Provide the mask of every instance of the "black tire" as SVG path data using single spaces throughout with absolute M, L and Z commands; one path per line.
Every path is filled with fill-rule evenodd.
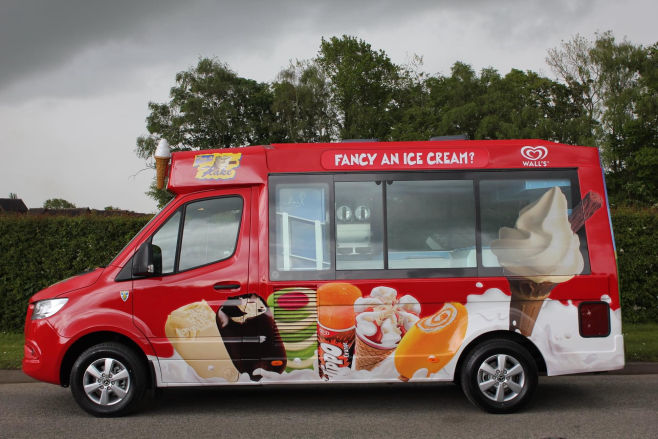
M 122 416 L 135 409 L 144 397 L 147 380 L 146 368 L 141 358 L 130 348 L 120 343 L 112 342 L 97 344 L 84 351 L 77 359 L 72 368 L 70 378 L 70 385 L 73 396 L 79 406 L 87 412 L 98 417 Z
M 529 402 L 537 386 L 538 379 L 537 366 L 533 358 L 524 347 L 514 342 L 503 339 L 497 339 L 484 342 L 471 351 L 466 358 L 460 371 L 460 384 L 465 395 L 473 404 L 490 413 L 510 413 L 520 409 Z

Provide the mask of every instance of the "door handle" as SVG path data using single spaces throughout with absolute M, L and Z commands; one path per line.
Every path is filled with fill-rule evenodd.
M 241 284 L 236 282 L 219 282 L 221 283 L 216 283 L 213 287 L 214 289 L 218 291 L 223 290 L 236 290 L 241 288 Z

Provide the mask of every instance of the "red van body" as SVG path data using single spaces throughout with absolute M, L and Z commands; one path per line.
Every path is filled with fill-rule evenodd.
M 96 415 L 117 415 L 131 409 L 147 387 L 238 384 L 452 380 L 460 382 L 470 400 L 487 411 L 504 412 L 518 409 L 531 395 L 540 373 L 551 375 L 620 369 L 624 364 L 616 258 L 598 149 L 533 140 L 369 143 L 285 144 L 173 153 L 168 176 L 168 190 L 177 196 L 106 266 L 43 289 L 31 298 L 26 318 L 24 372 L 39 380 L 70 387 L 82 408 Z

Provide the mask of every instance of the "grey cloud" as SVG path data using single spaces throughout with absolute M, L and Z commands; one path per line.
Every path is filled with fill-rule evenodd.
M 52 1 L 16 0 L 2 3 L 0 7 L 0 57 L 3 61 L 0 65 L 0 88 L 22 78 L 56 68 L 67 62 L 77 53 L 102 42 L 113 41 L 124 41 L 139 31 L 140 24 L 147 19 L 152 20 L 172 9 L 180 8 L 183 2 L 150 0 L 146 1 L 119 0 L 96 2 L 81 0 Z
M 283 35 L 294 33 L 302 29 L 330 29 L 337 25 L 356 30 L 381 23 L 393 23 L 413 14 L 442 5 L 449 7 L 451 2 L 435 2 L 428 0 L 409 0 L 405 2 L 390 0 L 359 2 L 340 0 L 317 2 L 291 0 L 285 1 L 226 1 L 196 0 L 188 1 L 166 0 L 122 0 L 102 1 L 80 0 L 11 0 L 1 3 L 0 12 L 0 91 L 17 82 L 24 82 L 60 69 L 63 75 L 75 59 L 84 62 L 94 51 L 102 50 L 108 64 L 117 69 L 132 70 L 140 65 L 187 55 L 212 56 L 228 51 L 245 50 L 268 51 L 267 47 Z M 116 79 L 115 71 L 106 76 Z M 95 70 L 96 75 L 102 75 L 104 70 Z M 89 66 L 98 69 L 104 65 Z M 58 94 L 55 88 L 50 94 Z M 456 2 L 470 4 L 474 2 Z
M 545 38 L 555 20 L 574 20 L 587 13 L 593 0 L 577 3 L 564 0 L 549 2 L 534 0 L 504 0 L 493 2 L 482 0 L 451 1 L 447 0 L 390 0 L 368 1 L 338 0 L 317 2 L 296 0 L 277 1 L 147 0 L 122 0 L 102 1 L 80 0 L 11 0 L 0 5 L 0 91 L 4 101 L 25 99 L 31 96 L 87 96 L 118 88 L 139 87 L 139 74 L 147 69 L 164 66 L 175 71 L 185 69 L 200 56 L 216 56 L 223 59 L 243 53 L 247 56 L 269 55 L 277 43 L 291 36 L 316 35 L 328 37 L 342 32 L 354 35 L 371 29 L 396 31 L 396 26 L 412 18 L 427 14 L 442 19 L 462 20 L 466 30 L 473 21 L 481 22 L 482 34 L 512 47 L 530 39 Z M 301 56 L 291 46 L 289 59 Z M 389 52 L 389 47 L 377 47 Z M 418 50 L 409 46 L 410 53 Z M 49 81 L 38 81 L 47 76 Z

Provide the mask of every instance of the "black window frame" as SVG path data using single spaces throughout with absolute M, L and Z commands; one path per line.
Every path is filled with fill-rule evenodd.
M 268 232 L 269 276 L 271 281 L 290 280 L 299 280 L 303 281 L 314 280 L 335 280 L 335 244 L 336 238 L 334 225 L 335 221 L 334 194 L 332 174 L 320 173 L 307 173 L 305 174 L 270 174 L 268 180 Z M 326 210 L 329 215 L 329 254 L 330 268 L 326 270 L 294 270 L 280 271 L 276 270 L 279 261 L 276 249 L 276 211 L 275 207 L 276 193 L 276 185 L 281 184 L 327 184 Z
M 278 173 L 268 175 L 269 257 L 269 277 L 271 281 L 347 280 L 352 279 L 446 278 L 461 278 L 500 277 L 504 276 L 502 267 L 483 267 L 482 262 L 482 255 L 480 189 L 480 180 L 541 179 L 564 179 L 570 181 L 572 208 L 581 200 L 577 168 L 551 168 L 550 169 L 458 170 L 368 172 L 338 173 Z M 461 268 L 432 268 L 392 269 L 388 268 L 388 221 L 386 184 L 382 184 L 383 232 L 384 269 L 336 270 L 336 221 L 335 182 L 390 181 L 420 181 L 424 180 L 451 180 L 472 181 L 474 199 L 476 266 Z M 276 229 L 275 224 L 275 188 L 278 183 L 328 183 L 329 191 L 327 198 L 329 217 L 329 246 L 330 268 L 326 270 L 301 270 L 277 271 L 277 256 L 274 246 Z M 581 274 L 590 274 L 589 246 L 586 237 L 586 223 L 578 232 L 585 266 Z
M 184 203 L 177 207 L 158 227 L 149 237 L 145 242 L 152 246 L 152 239 L 167 222 L 171 218 L 178 212 L 182 212 L 179 221 L 176 242 L 176 251 L 174 263 L 174 270 L 169 273 L 162 273 L 154 277 L 164 277 L 186 272 L 225 261 L 233 257 L 237 251 L 239 241 L 242 229 L 242 224 L 244 220 L 245 198 L 238 194 L 225 195 L 194 199 Z M 242 203 L 241 214 L 232 254 L 222 259 L 212 261 L 205 264 L 187 268 L 184 270 L 179 270 L 180 255 L 182 247 L 182 238 L 186 214 L 188 206 L 196 202 L 209 201 L 217 199 L 223 199 L 225 198 L 238 198 Z M 132 257 L 128 264 L 132 267 Z
M 541 174 L 546 175 L 546 179 L 564 179 L 570 181 L 571 196 L 572 204 L 571 209 L 573 209 L 581 200 L 577 168 L 550 168 L 546 169 L 525 170 L 527 169 L 496 171 L 481 171 L 481 175 L 486 175 L 486 177 L 480 176 L 477 183 L 478 193 L 477 204 L 476 208 L 477 234 L 478 239 L 477 246 L 477 255 L 478 277 L 493 277 L 504 276 L 502 267 L 483 267 L 482 262 L 481 227 L 480 187 L 480 180 L 487 180 L 538 179 Z M 586 235 L 586 223 L 577 233 L 581 244 L 579 248 L 583 257 L 584 265 L 581 274 L 590 274 L 591 272 L 589 253 L 589 246 Z M 510 223 L 509 227 L 515 226 Z

